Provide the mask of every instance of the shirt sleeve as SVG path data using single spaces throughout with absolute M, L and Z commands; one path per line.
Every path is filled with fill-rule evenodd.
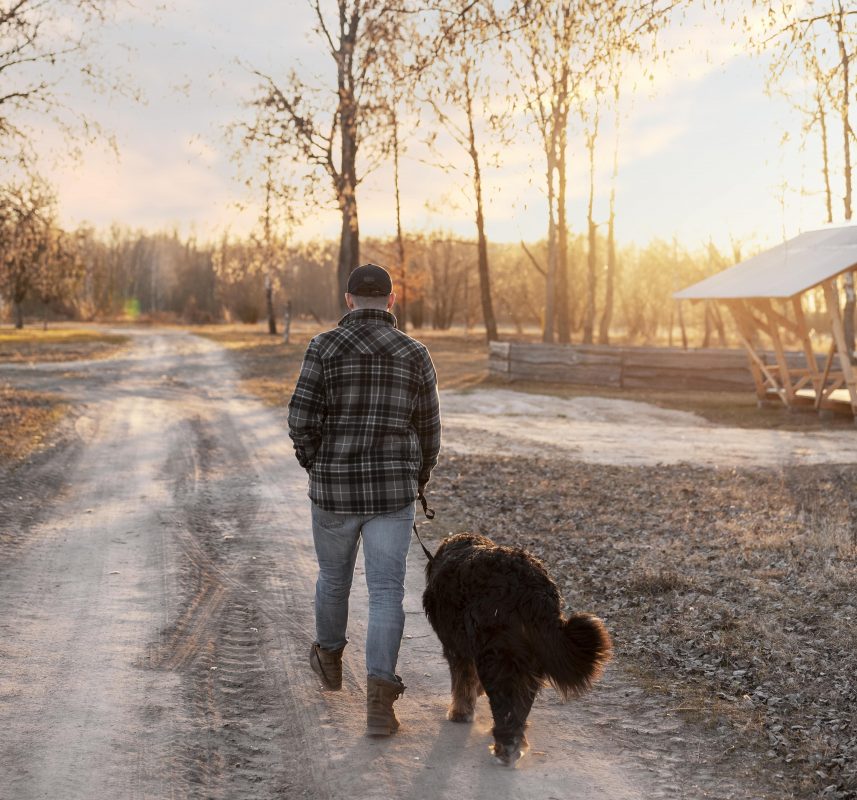
M 422 380 L 413 417 L 413 423 L 420 443 L 422 460 L 418 479 L 418 483 L 421 490 L 429 481 L 431 473 L 437 462 L 441 441 L 441 423 L 436 374 L 430 355 L 425 351 L 422 369 Z
M 289 435 L 293 442 L 297 459 L 301 466 L 308 470 L 312 467 L 318 449 L 321 443 L 323 422 L 326 416 L 326 404 L 322 364 L 315 341 L 311 341 L 304 356 L 300 374 L 288 407 L 288 419 Z

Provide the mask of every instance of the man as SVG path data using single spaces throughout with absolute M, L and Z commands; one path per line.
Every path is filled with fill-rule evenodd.
M 404 626 L 404 582 L 416 497 L 423 492 L 438 457 L 441 431 L 435 371 L 426 348 L 397 329 L 391 310 L 396 298 L 389 273 L 379 265 L 367 264 L 356 268 L 349 277 L 345 299 L 349 311 L 334 329 L 314 337 L 309 344 L 289 408 L 289 430 L 299 463 L 308 471 L 314 541 L 319 567 L 315 598 L 317 640 L 311 647 L 310 664 L 329 690 L 342 688 L 342 654 L 345 646 L 349 596 L 359 542 L 362 537 L 369 598 L 369 620 L 366 645 L 367 689 L 367 732 L 371 735 L 390 735 L 400 727 L 392 706 L 405 688 L 395 669 Z

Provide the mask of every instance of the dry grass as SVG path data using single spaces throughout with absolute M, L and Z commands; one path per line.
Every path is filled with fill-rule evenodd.
M 129 340 L 128 337 L 75 326 L 71 327 L 52 328 L 46 331 L 28 327 L 22 330 L 6 329 L 0 331 L 0 363 L 22 363 L 61 362 L 107 358 L 122 350 Z M 49 393 L 20 390 L 11 385 L 0 386 L 0 459 L 15 462 L 26 458 L 47 444 L 70 407 L 57 396 Z
M 659 407 L 696 413 L 711 422 L 735 427 L 792 430 L 854 429 L 851 416 L 821 417 L 811 412 L 792 412 L 774 405 L 758 408 L 754 392 L 651 391 L 592 386 L 572 386 L 552 382 L 518 381 L 511 383 L 488 373 L 487 348 L 483 334 L 477 332 L 465 333 L 459 329 L 451 331 L 409 331 L 413 336 L 426 344 L 436 365 L 440 389 L 498 388 L 568 398 L 594 395 L 650 403 Z M 191 329 L 222 344 L 235 352 L 238 367 L 248 389 L 271 405 L 282 405 L 290 394 L 298 375 L 304 350 L 311 337 L 330 327 L 300 321 L 293 325 L 290 344 L 284 345 L 280 336 L 269 336 L 262 326 L 208 326 Z
M 44 445 L 68 410 L 68 405 L 52 394 L 25 391 L 8 386 L 0 386 L 0 461 L 18 461 L 27 457 Z
M 108 357 L 114 354 L 128 342 L 128 337 L 75 327 L 76 328 L 53 328 L 46 331 L 30 328 L 20 330 L 8 329 L 0 331 L 0 362 L 57 362 Z
M 857 466 L 792 467 L 779 470 L 714 470 L 684 466 L 647 468 L 600 466 L 559 459 L 448 456 L 440 462 L 429 493 L 439 518 L 423 530 L 434 540 L 447 531 L 474 530 L 505 544 L 523 545 L 544 559 L 574 610 L 591 610 L 604 617 L 614 637 L 618 663 L 651 691 L 664 694 L 669 708 L 709 725 L 713 744 L 742 753 L 742 762 L 774 784 L 773 797 L 857 797 L 857 737 L 854 732 L 857 685 L 854 675 L 854 654 L 857 650 L 857 495 Z

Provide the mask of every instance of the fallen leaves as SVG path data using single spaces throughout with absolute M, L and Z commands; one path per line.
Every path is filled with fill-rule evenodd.
M 591 465 L 564 459 L 454 456 L 441 461 L 431 485 L 431 502 L 438 512 L 437 522 L 423 529 L 439 538 L 448 531 L 473 530 L 502 543 L 524 546 L 542 559 L 563 591 L 570 610 L 591 610 L 604 618 L 614 638 L 618 662 L 638 675 L 642 684 L 673 697 L 675 707 L 715 722 L 711 736 L 721 736 L 726 750 L 738 742 L 743 751 L 756 753 L 770 779 L 795 796 L 857 798 L 857 595 L 857 468 L 851 466 L 797 467 L 780 470 L 713 470 L 687 466 L 638 468 Z

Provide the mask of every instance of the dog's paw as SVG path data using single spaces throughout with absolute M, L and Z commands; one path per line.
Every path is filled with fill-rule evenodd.
M 495 741 L 489 748 L 493 755 L 495 763 L 504 766 L 514 767 L 517 762 L 529 751 L 529 745 L 525 736 L 518 743 L 503 744 Z
M 472 723 L 474 719 L 474 711 L 466 711 L 458 710 L 452 707 L 450 707 L 447 713 L 447 720 L 458 723 Z

